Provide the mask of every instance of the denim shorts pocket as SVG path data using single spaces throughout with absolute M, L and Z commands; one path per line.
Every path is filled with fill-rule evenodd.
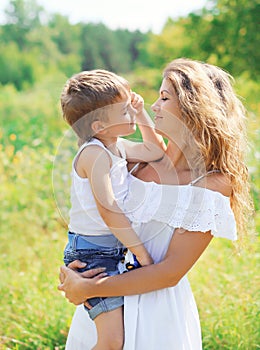
M 117 267 L 118 263 L 122 260 L 123 256 L 122 249 L 114 248 L 109 248 L 103 250 L 97 249 L 99 250 L 93 249 L 81 249 L 75 250 L 69 249 L 65 249 L 64 254 L 64 262 L 67 266 L 71 262 L 75 260 L 79 260 L 86 263 L 88 265 L 84 268 L 79 270 L 81 272 L 94 268 L 99 267 L 106 267 L 106 272 L 110 275 L 118 274 L 119 272 Z

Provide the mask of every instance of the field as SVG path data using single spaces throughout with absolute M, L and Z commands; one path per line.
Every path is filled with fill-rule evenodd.
M 48 77 L 33 88 L 19 93 L 11 86 L 2 87 L 0 94 L 0 111 L 2 127 L 0 133 L 0 190 L 1 210 L 0 214 L 1 230 L 0 251 L 1 257 L 0 304 L 0 349 L 21 349 L 54 350 L 63 349 L 74 308 L 57 289 L 59 267 L 62 263 L 62 254 L 66 239 L 66 224 L 68 200 L 67 175 L 70 169 L 71 139 L 66 126 L 61 117 L 58 101 L 61 87 L 66 78 L 61 75 L 54 78 Z M 249 111 L 248 122 L 248 131 L 251 147 L 248 153 L 248 163 L 251 176 L 252 191 L 256 212 L 248 237 L 234 244 L 222 239 L 216 239 L 189 274 L 191 283 L 199 309 L 203 333 L 204 350 L 254 350 L 260 348 L 259 299 L 259 246 L 256 233 L 260 231 L 259 198 L 260 172 L 259 161 L 260 155 L 259 106 L 256 101 L 259 90 L 257 84 L 240 77 L 237 82 L 240 96 L 244 96 L 246 105 Z

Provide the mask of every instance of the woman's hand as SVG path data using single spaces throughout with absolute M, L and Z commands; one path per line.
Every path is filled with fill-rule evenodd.
M 92 295 L 88 295 L 92 284 L 95 284 L 98 280 L 108 275 L 104 272 L 106 268 L 97 268 L 86 271 L 82 273 L 79 273 L 74 270 L 84 267 L 86 264 L 82 263 L 79 261 L 75 261 L 68 266 L 70 267 L 62 266 L 61 265 L 59 278 L 61 283 L 58 287 L 58 289 L 65 292 L 65 295 L 68 300 L 76 305 L 84 303 L 88 298 L 92 297 Z

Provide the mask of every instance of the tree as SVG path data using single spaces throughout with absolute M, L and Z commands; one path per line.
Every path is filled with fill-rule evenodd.
M 248 71 L 254 80 L 260 70 L 260 54 L 258 49 L 260 36 L 259 27 L 259 19 L 260 5 L 257 0 L 216 0 L 211 2 L 213 6 L 201 16 L 201 22 L 207 23 L 207 29 L 202 33 L 203 39 L 201 47 L 204 52 L 207 53 L 207 58 L 211 60 L 225 68 L 233 74 L 237 75 L 244 71 Z M 192 21 L 190 26 L 194 25 L 194 21 Z
M 3 37 L 6 42 L 15 41 L 21 50 L 26 46 L 26 37 L 29 32 L 40 25 L 40 16 L 43 11 L 43 8 L 37 4 L 36 0 L 10 0 L 10 1 L 5 11 L 6 17 L 6 23 L 3 27 Z
M 20 51 L 16 43 L 12 42 L 8 44 L 1 45 L 0 50 L 0 84 L 12 84 L 19 90 L 23 89 L 26 85 L 33 84 L 35 80 L 37 75 L 38 65 L 32 54 L 24 53 Z
M 201 60 L 218 65 L 227 70 L 234 75 L 239 75 L 246 70 L 254 80 L 259 76 L 260 66 L 260 53 L 258 49 L 260 36 L 260 32 L 258 28 L 260 5 L 258 0 L 210 0 L 206 8 L 191 14 L 184 18 L 180 18 L 176 20 L 168 19 L 160 35 L 149 34 L 148 41 L 142 46 L 142 56 L 144 64 L 154 67 L 161 67 L 172 59 L 182 56 Z
M 75 54 L 80 55 L 80 51 L 82 47 L 82 43 L 80 39 L 81 34 L 83 25 L 81 24 L 77 24 L 73 25 L 69 22 L 68 18 L 59 14 L 55 14 L 51 16 L 51 17 L 48 23 L 48 27 L 50 31 L 52 41 L 54 42 L 59 50 L 63 54 Z
M 82 69 L 87 70 L 89 69 L 100 68 L 111 70 L 118 73 L 130 72 L 134 67 L 139 58 L 139 44 L 146 40 L 147 36 L 139 31 L 132 32 L 120 29 L 113 31 L 101 23 L 97 24 L 89 23 L 84 25 L 83 25 L 81 38 L 82 48 L 82 55 L 83 59 L 82 64 Z

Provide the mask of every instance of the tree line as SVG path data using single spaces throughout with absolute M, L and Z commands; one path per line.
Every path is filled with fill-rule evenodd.
M 209 0 L 205 8 L 181 18 L 176 19 L 168 18 L 160 34 L 155 34 L 149 31 L 145 33 L 120 29 L 112 30 L 101 23 L 83 23 L 71 24 L 68 18 L 59 14 L 49 14 L 34 0 L 10 0 L 6 8 L 4 22 L 0 27 L 0 81 L 1 85 L 12 84 L 19 90 L 23 89 L 33 84 L 47 74 L 54 74 L 58 71 L 62 71 L 68 76 L 78 71 L 99 68 L 111 70 L 117 73 L 125 73 L 134 71 L 141 68 L 160 69 L 170 60 L 176 57 L 190 57 L 216 64 L 227 70 L 232 74 L 237 76 L 246 73 L 251 79 L 256 80 L 260 72 L 259 40 L 258 16 L 260 8 L 258 0 Z

